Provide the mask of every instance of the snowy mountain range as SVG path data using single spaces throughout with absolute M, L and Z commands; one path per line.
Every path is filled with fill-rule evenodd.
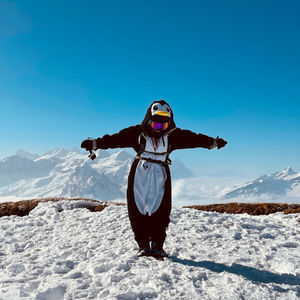
M 250 197 L 278 196 L 285 196 L 289 194 L 294 194 L 296 197 L 297 193 L 300 201 L 300 193 L 298 193 L 300 190 L 300 172 L 296 172 L 290 167 L 272 174 L 260 176 L 260 177 L 254 180 L 250 181 L 238 186 L 232 188 L 228 188 L 221 192 L 220 196 L 227 199 L 232 198 L 243 197 L 241 198 Z
M 47 197 L 85 197 L 103 200 L 125 199 L 127 182 L 127 178 L 133 158 L 131 154 L 123 150 L 113 153 L 103 150 L 97 151 L 98 158 L 92 162 L 85 154 L 76 149 L 71 151 L 63 149 L 58 149 L 50 151 L 42 155 L 34 154 L 25 151 L 21 149 L 14 155 L 0 160 L 0 196 L 13 196 L 26 198 Z M 171 167 L 173 178 L 185 178 L 195 176 L 192 171 L 183 165 L 179 160 L 175 159 Z
M 112 153 L 108 151 L 101 150 L 97 151 L 97 160 L 91 161 L 86 154 L 77 149 L 72 150 L 58 149 L 47 152 L 42 155 L 30 153 L 21 149 L 14 155 L 0 160 L 0 201 L 14 201 L 20 199 L 55 197 L 80 198 L 82 197 L 103 200 L 125 200 L 128 173 L 134 157 L 124 150 Z M 175 158 L 171 166 L 173 202 L 179 205 L 204 204 L 233 201 L 277 201 L 300 202 L 300 173 L 293 171 L 291 167 L 269 175 L 265 175 L 245 183 L 240 179 L 232 178 L 196 177 L 194 173 Z

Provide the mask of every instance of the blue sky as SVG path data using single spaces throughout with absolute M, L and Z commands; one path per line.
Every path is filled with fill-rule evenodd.
M 290 166 L 300 172 L 299 150 L 300 146 L 300 1 L 145 1 L 141 0 L 113 1 L 0 1 L 0 158 L 13 154 L 20 148 L 39 153 L 54 148 L 68 148 L 79 147 L 81 140 L 88 136 L 98 137 L 141 122 L 148 106 L 154 99 L 166 99 L 173 109 L 177 126 L 212 136 L 221 136 L 228 141 L 228 146 L 220 151 L 199 149 L 178 151 L 171 156 L 179 158 L 200 175 L 232 175 L 249 177 L 271 172 Z

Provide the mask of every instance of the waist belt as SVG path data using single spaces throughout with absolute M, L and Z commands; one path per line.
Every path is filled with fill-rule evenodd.
M 169 165 L 171 165 L 172 161 L 167 157 L 165 161 L 157 160 L 145 157 L 142 157 L 138 155 L 136 155 L 135 158 L 136 159 L 148 161 L 154 163 L 159 164 L 165 167 Z

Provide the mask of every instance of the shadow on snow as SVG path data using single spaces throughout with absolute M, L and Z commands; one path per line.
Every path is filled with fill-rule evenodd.
M 259 270 L 252 267 L 245 266 L 238 264 L 233 264 L 229 266 L 222 264 L 209 261 L 202 261 L 198 262 L 186 259 L 182 259 L 172 256 L 171 259 L 174 262 L 189 266 L 206 268 L 207 269 L 214 272 L 220 273 L 224 271 L 234 274 L 242 276 L 249 280 L 256 282 L 265 283 L 285 284 L 290 285 L 300 285 L 300 276 L 295 276 L 291 274 L 278 274 L 267 271 Z

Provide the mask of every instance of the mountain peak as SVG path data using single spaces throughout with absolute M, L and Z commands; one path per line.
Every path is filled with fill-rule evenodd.
M 64 155 L 70 152 L 71 151 L 61 148 L 58 148 L 51 150 L 48 152 L 45 153 L 47 154 L 60 155 Z
M 41 159 L 59 158 L 67 156 L 68 152 L 69 153 L 71 152 L 68 150 L 66 150 L 62 148 L 56 148 L 58 149 L 54 149 L 50 151 L 45 152 L 45 154 L 43 154 L 43 155 L 38 158 Z
M 133 156 L 126 151 L 122 149 L 122 150 L 116 152 L 111 155 L 111 158 L 117 159 L 118 160 L 125 161 L 132 158 Z
M 29 159 L 33 160 L 39 157 L 39 155 L 35 153 L 31 153 L 27 151 L 23 150 L 25 149 L 20 148 L 16 153 L 15 155 L 19 156 L 20 157 Z
M 196 176 L 193 172 L 193 171 L 188 168 L 177 158 L 175 158 L 172 162 L 170 169 L 171 169 L 172 174 L 172 178 L 176 179 L 183 178 L 187 178 L 196 177 Z
M 281 178 L 283 179 L 284 177 L 296 174 L 296 173 L 289 165 L 288 167 L 284 169 L 281 171 L 279 171 L 273 174 L 273 177 L 277 178 Z
M 300 180 L 295 180 L 295 176 L 291 176 L 297 174 L 290 166 L 275 173 L 269 175 L 265 175 L 253 180 L 246 183 L 225 191 L 222 194 L 223 197 L 228 198 L 232 198 L 236 197 L 247 196 L 245 197 L 256 195 L 254 196 L 271 195 L 286 195 L 287 192 L 293 189 L 295 185 L 299 184 Z
M 289 166 L 285 169 L 283 169 L 290 173 L 295 173 L 295 171 Z
M 87 152 L 83 153 L 72 150 L 59 149 L 55 149 L 45 153 L 34 160 L 15 155 L 5 161 L 0 161 L 0 196 L 13 195 L 17 197 L 48 197 L 52 196 L 77 197 L 85 197 L 106 200 L 125 198 L 127 182 L 127 178 L 134 156 L 122 149 L 113 153 L 102 150 L 96 151 L 97 159 L 94 161 L 90 161 Z M 194 177 L 193 173 L 177 160 L 175 160 L 173 165 L 172 176 L 175 178 L 181 178 Z M 29 156 L 28 152 L 21 150 L 18 153 L 23 156 Z

